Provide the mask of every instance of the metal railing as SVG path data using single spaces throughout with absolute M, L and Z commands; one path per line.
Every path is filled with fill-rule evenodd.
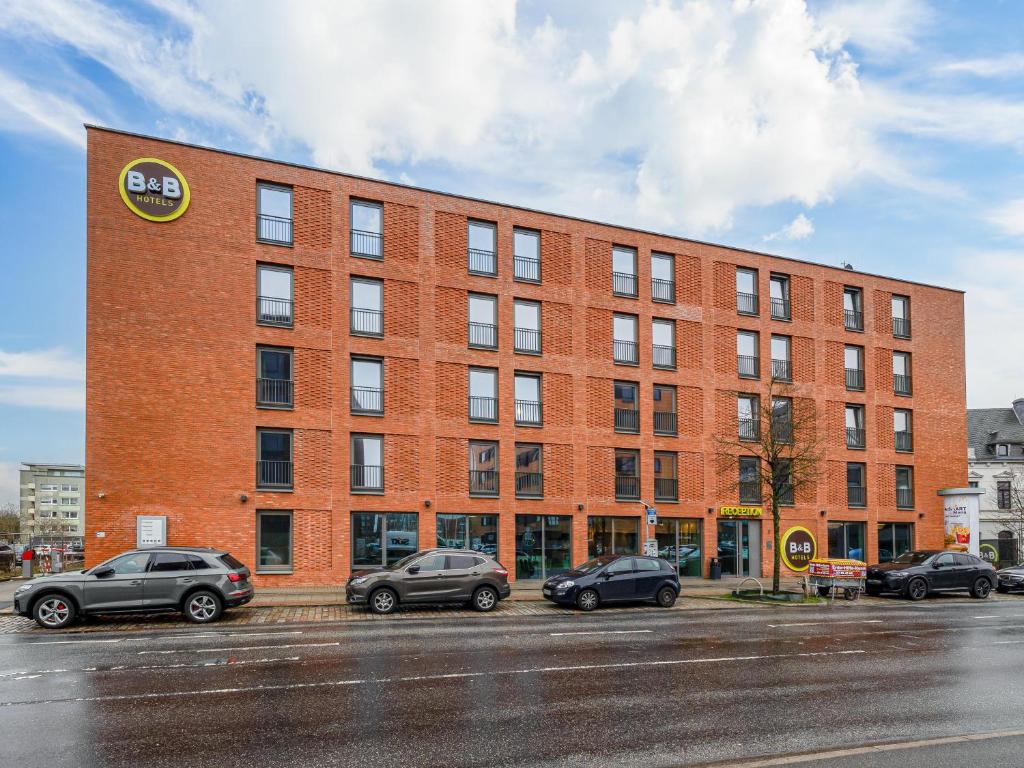
M 854 428 L 846 427 L 846 444 L 847 448 L 858 449 L 862 449 L 866 447 L 865 429 L 861 428 Z
M 542 403 L 539 401 L 517 399 L 514 403 L 515 407 L 515 424 L 537 425 L 541 425 L 543 421 Z
M 516 327 L 514 330 L 514 351 L 518 352 L 537 353 L 541 353 L 541 331 L 532 329 Z
M 904 318 L 892 317 L 893 331 L 893 336 L 901 338 L 911 338 L 911 328 L 909 318 Z
M 760 423 L 758 419 L 752 419 L 740 418 L 738 421 L 738 436 L 740 440 L 756 441 L 760 439 Z
M 612 272 L 613 283 L 612 290 L 613 294 L 621 296 L 634 297 L 638 295 L 637 275 L 630 273 Z
M 517 471 L 515 474 L 515 493 L 517 497 L 521 497 L 538 498 L 543 497 L 543 474 L 538 472 L 527 472 Z
M 536 258 L 520 256 L 513 256 L 513 271 L 515 280 L 539 283 L 541 281 L 540 260 Z
M 662 478 L 655 477 L 655 499 L 661 501 L 674 501 L 678 499 L 678 477 Z
M 615 475 L 615 496 L 619 499 L 639 499 L 640 495 L 640 480 L 638 476 Z
M 792 381 L 792 365 L 790 360 L 782 360 L 772 359 L 771 363 L 772 371 L 772 378 L 777 381 L 783 381 L 785 382 Z
M 847 389 L 856 390 L 863 390 L 865 386 L 864 381 L 864 369 L 855 369 L 845 368 L 845 384 Z
M 499 473 L 495 470 L 469 470 L 469 494 L 475 495 L 497 496 L 499 487 Z
M 352 413 L 382 414 L 384 410 L 383 397 L 383 389 L 375 387 L 352 386 L 350 393 L 350 408 Z
M 911 376 L 907 374 L 893 374 L 894 394 L 910 395 L 912 391 L 912 385 Z
M 656 368 L 675 369 L 676 365 L 676 348 L 673 346 L 659 345 L 655 344 L 653 347 L 653 366 Z
M 496 275 L 496 252 L 470 248 L 468 250 L 468 271 L 475 274 L 492 275 Z
M 671 303 L 675 303 L 675 282 L 672 280 L 668 280 L 652 277 L 652 300 L 659 302 Z
M 266 406 L 293 406 L 293 381 L 284 379 L 256 378 L 256 399 L 257 405 Z
M 758 295 L 753 293 L 736 292 L 737 313 L 746 314 L 758 314 L 759 308 Z
M 896 504 L 897 508 L 908 509 L 912 509 L 914 506 L 914 493 L 913 488 L 901 487 L 896 487 Z
M 261 214 L 257 214 L 257 240 L 262 242 L 291 245 L 293 240 L 293 224 L 292 219 Z
M 497 422 L 497 399 L 493 397 L 469 396 L 469 419 L 473 421 L 478 421 Z
M 759 358 L 751 356 L 737 355 L 737 371 L 739 376 L 745 378 L 759 378 Z
M 894 440 L 895 450 L 901 452 L 913 452 L 913 437 L 911 431 L 894 431 Z
M 844 309 L 844 325 L 847 330 L 863 331 L 863 312 L 859 310 L 852 310 Z
M 291 488 L 293 484 L 293 462 L 287 461 L 258 460 L 256 464 L 257 478 L 257 488 L 271 488 L 275 489 L 286 488 Z
M 677 432 L 677 414 L 673 411 L 653 411 L 654 433 L 664 435 L 675 435 Z
M 748 503 L 759 504 L 762 500 L 761 482 L 757 480 L 752 481 L 739 481 L 739 499 L 741 503 Z
M 847 487 L 848 507 L 862 507 L 866 506 L 866 486 L 848 485 Z
M 257 301 L 257 322 L 262 324 L 289 327 L 293 326 L 293 300 L 273 297 L 258 296 Z
M 468 322 L 468 345 L 472 347 L 493 349 L 497 347 L 497 325 L 486 323 Z
M 384 486 L 383 475 L 383 467 L 379 465 L 352 464 L 350 467 L 350 487 L 352 491 L 383 491 Z
M 793 429 L 792 425 L 788 419 L 784 420 L 779 420 L 773 419 L 772 424 L 772 438 L 775 443 L 789 444 L 793 442 Z
M 383 258 L 382 247 L 382 234 L 375 232 L 352 229 L 351 234 L 350 251 L 352 255 L 379 259 Z
M 639 410 L 634 408 L 622 408 L 616 407 L 614 410 L 614 425 L 615 431 L 636 433 L 639 432 Z
M 383 336 L 383 312 L 379 310 L 352 307 L 350 310 L 350 333 L 360 335 L 379 336 Z
M 770 298 L 771 310 L 771 315 L 772 319 L 776 319 L 787 320 L 791 319 L 791 308 L 789 300 L 775 297 Z
M 613 360 L 615 363 L 638 364 L 638 346 L 636 341 L 613 340 Z

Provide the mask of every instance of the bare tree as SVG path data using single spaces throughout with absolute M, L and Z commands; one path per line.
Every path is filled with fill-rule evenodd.
M 758 394 L 757 406 L 750 409 L 749 418 L 738 417 L 736 433 L 729 435 L 716 435 L 716 466 L 721 478 L 736 478 L 729 486 L 741 497 L 757 497 L 763 504 L 765 491 L 771 510 L 773 529 L 773 567 L 772 590 L 778 594 L 780 587 L 781 555 L 780 506 L 793 504 L 802 491 L 816 488 L 821 474 L 823 442 L 818 411 L 813 399 L 794 396 L 792 387 L 774 379 L 770 382 L 766 398 Z M 756 468 L 746 477 L 740 475 L 739 459 L 743 456 L 756 458 Z M 735 392 L 738 399 L 747 393 Z
M 1013 534 L 1017 550 L 1016 555 L 1016 561 L 1022 560 L 1021 547 L 1024 542 L 1024 471 L 1011 470 L 1009 479 L 1002 475 L 996 477 L 995 481 L 1004 481 L 1009 483 L 1007 502 L 1005 507 L 999 508 L 999 493 L 996 489 L 996 511 L 991 513 L 991 518 L 999 523 L 1003 529 L 1009 531 Z
M 17 534 L 20 529 L 20 511 L 19 506 L 11 502 L 0 504 L 0 536 L 12 536 Z

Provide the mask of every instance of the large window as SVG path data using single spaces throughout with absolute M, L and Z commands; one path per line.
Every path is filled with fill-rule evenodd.
M 473 221 L 468 221 L 468 272 L 475 274 L 492 276 L 497 274 L 496 243 L 496 226 L 492 223 Z
M 624 315 L 616 314 L 613 318 L 613 359 L 614 363 L 636 365 L 638 361 L 637 328 L 637 317 L 633 315 Z
M 911 366 L 911 358 L 910 353 L 902 352 L 893 352 L 893 379 L 894 393 L 898 395 L 910 395 L 912 391 Z
M 541 306 L 539 302 L 516 299 L 514 303 L 514 351 L 522 353 L 535 354 L 541 354 Z
M 851 462 L 847 464 L 847 485 L 848 507 L 862 507 L 866 506 L 866 464 Z
M 541 374 L 523 373 L 517 372 L 514 377 L 515 417 L 516 425 L 539 426 L 543 423 L 542 396 Z
M 655 451 L 654 456 L 655 501 L 678 501 L 677 453 L 673 452 Z
M 378 358 L 353 357 L 351 361 L 351 382 L 350 405 L 351 412 L 355 414 L 362 414 L 379 415 L 384 413 L 383 381 L 383 361 Z
M 267 243 L 287 245 L 292 245 L 292 198 L 293 194 L 292 189 L 288 187 L 264 183 L 257 183 L 257 240 Z
M 846 404 L 845 409 L 846 441 L 846 447 L 853 449 L 864 449 L 866 446 L 864 406 L 857 404 Z
M 791 320 L 790 291 L 790 280 L 788 276 L 776 274 L 771 274 L 769 286 L 770 290 L 771 312 L 772 319 L 781 320 Z
M 470 549 L 497 558 L 498 548 L 498 515 L 478 514 L 437 514 L 436 519 L 436 542 L 438 547 L 446 548 Z
M 864 352 L 862 347 L 849 345 L 844 348 L 845 384 L 847 389 L 852 390 L 863 390 L 865 387 L 865 380 L 863 363 L 864 357 Z
M 613 288 L 613 294 L 621 296 L 636 297 L 638 292 L 637 269 L 637 253 L 635 249 L 623 246 L 614 246 L 612 250 Z
M 913 509 L 914 503 L 913 468 L 908 466 L 896 466 L 895 471 L 895 480 L 896 504 L 898 508 L 907 509 Z
M 888 562 L 913 549 L 913 524 L 907 523 L 878 523 L 878 562 Z
M 572 566 L 571 548 L 572 536 L 572 518 L 568 516 L 536 515 L 516 515 L 516 575 L 518 579 L 544 579 L 570 570 Z
M 864 560 L 866 555 L 865 548 L 865 522 L 828 522 L 828 558 Z
M 491 295 L 469 294 L 468 299 L 468 346 L 476 348 L 497 349 L 497 298 Z
M 499 492 L 498 451 L 498 443 L 491 441 L 469 441 L 469 494 L 476 496 L 497 496 Z
M 638 384 L 630 382 L 613 382 L 614 404 L 614 429 L 619 432 L 638 433 L 639 427 Z
M 740 440 L 755 441 L 760 440 L 760 407 L 758 395 L 738 394 L 737 399 L 738 436 Z
M 640 499 L 639 452 L 635 450 L 623 449 L 615 449 L 615 494 L 617 499 L 636 500 Z
M 351 439 L 351 489 L 353 493 L 382 493 L 384 488 L 383 467 L 383 437 L 379 435 L 353 435 Z
M 293 323 L 293 272 L 291 267 L 264 265 L 257 265 L 257 324 L 291 327 Z
M 489 368 L 469 368 L 469 421 L 496 422 L 498 417 L 497 398 L 497 369 Z
M 654 368 L 674 369 L 676 365 L 675 322 L 671 320 L 652 319 L 653 363 Z
M 910 338 L 911 333 L 910 318 L 910 298 L 906 296 L 893 295 L 891 304 L 892 310 L 893 336 L 900 338 Z
M 793 443 L 793 409 L 792 400 L 787 397 L 774 397 L 772 401 L 772 413 L 771 424 L 773 441 L 777 443 Z
M 754 315 L 758 314 L 759 310 L 758 302 L 757 271 L 743 268 L 737 268 L 736 275 L 736 300 L 738 313 Z
M 535 231 L 516 228 L 513 232 L 513 268 L 514 279 L 518 281 L 540 283 L 541 279 L 540 245 L 541 241 L 540 233 Z
M 913 452 L 912 412 L 906 409 L 893 409 L 894 446 L 896 451 L 905 452 Z
M 997 509 L 1007 510 L 1011 508 L 1011 481 L 1001 480 L 996 482 Z
M 658 543 L 658 556 L 675 565 L 680 576 L 702 577 L 702 522 L 698 519 L 687 519 L 669 518 L 659 515 L 655 530 L 655 537 Z
M 358 257 L 378 259 L 383 258 L 383 206 L 379 203 L 352 200 L 351 205 L 351 254 Z
M 843 303 L 844 301 L 844 325 L 848 330 L 859 331 L 863 331 L 863 294 L 860 288 L 856 288 L 848 287 L 844 289 Z
M 737 331 L 737 371 L 739 376 L 743 378 L 759 378 L 759 355 L 758 351 L 759 341 L 759 336 L 758 332 Z
M 540 444 L 517 443 L 515 447 L 515 490 L 517 498 L 539 498 L 543 496 L 543 471 L 542 462 L 543 450 Z
M 353 567 L 391 565 L 406 556 L 418 552 L 418 517 L 416 513 L 387 512 L 389 513 L 353 513 L 351 526 L 352 546 L 352 563 Z
M 742 456 L 738 458 L 739 466 L 738 474 L 739 498 L 741 504 L 760 504 L 762 500 L 762 486 L 760 474 L 760 463 L 758 457 L 746 457 Z
M 358 277 L 352 277 L 350 283 L 351 302 L 350 307 L 350 332 L 354 335 L 372 336 L 379 337 L 383 336 L 383 281 L 374 279 Z
M 676 387 L 669 385 L 657 385 L 653 386 L 653 409 L 654 433 L 660 435 L 675 435 L 677 431 L 676 400 Z
M 271 408 L 290 408 L 293 404 L 292 356 L 292 350 L 288 348 L 266 347 L 257 347 L 257 365 L 256 398 L 257 406 Z
M 623 554 L 630 555 L 639 553 L 639 544 L 640 518 L 634 517 L 589 516 L 588 521 L 588 557 L 592 558 L 609 554 Z
M 786 382 L 792 381 L 791 340 L 789 336 L 772 335 L 770 340 L 772 365 L 772 376 L 774 380 Z
M 651 257 L 652 295 L 653 302 L 675 303 L 675 272 L 674 255 L 652 252 Z
M 256 573 L 288 572 L 292 571 L 292 513 L 278 510 L 257 510 L 256 563 Z
M 257 488 L 268 490 L 290 490 L 292 486 L 293 469 L 292 458 L 292 430 L 266 429 L 257 429 Z

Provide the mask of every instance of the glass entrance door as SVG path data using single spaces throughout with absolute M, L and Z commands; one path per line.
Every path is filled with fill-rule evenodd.
M 761 576 L 760 552 L 761 548 L 760 521 L 742 520 L 719 520 L 718 525 L 718 540 L 717 555 L 721 565 L 723 575 L 742 576 Z

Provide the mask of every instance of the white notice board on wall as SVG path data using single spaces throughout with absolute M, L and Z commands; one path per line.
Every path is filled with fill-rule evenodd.
M 137 547 L 142 548 L 162 546 L 167 546 L 167 516 L 137 516 Z

